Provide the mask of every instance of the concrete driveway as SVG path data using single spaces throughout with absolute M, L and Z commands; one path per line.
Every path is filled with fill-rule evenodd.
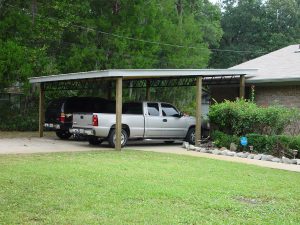
M 93 146 L 89 145 L 87 141 L 67 140 L 67 141 L 58 139 L 58 138 L 52 135 L 49 135 L 43 138 L 31 137 L 5 137 L 0 138 L 0 154 L 23 154 L 38 153 L 61 152 L 95 151 L 107 150 L 108 151 L 113 151 L 114 149 L 110 148 L 106 142 L 99 146 Z M 234 162 L 250 164 L 259 166 L 277 169 L 281 169 L 291 171 L 300 172 L 300 166 L 278 163 L 249 159 L 242 158 L 208 154 L 209 153 L 203 153 L 192 151 L 188 151 L 182 148 L 181 147 L 181 142 L 177 142 L 172 144 L 165 144 L 160 141 L 138 141 L 133 142 L 129 142 L 125 150 L 128 149 L 146 151 L 184 155 L 222 160 Z

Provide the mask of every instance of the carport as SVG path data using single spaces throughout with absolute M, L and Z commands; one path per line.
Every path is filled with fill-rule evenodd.
M 45 91 L 73 90 L 90 89 L 98 89 L 104 81 L 108 84 L 106 88 L 107 96 L 111 96 L 112 87 L 115 86 L 116 114 L 116 139 L 115 150 L 121 150 L 122 111 L 122 94 L 124 88 L 146 88 L 146 100 L 150 100 L 150 91 L 151 87 L 168 87 L 191 86 L 196 86 L 196 114 L 195 141 L 197 146 L 200 142 L 201 136 L 201 120 L 202 90 L 203 86 L 212 85 L 239 85 L 240 90 L 239 97 L 244 99 L 245 95 L 245 80 L 247 76 L 250 76 L 256 72 L 256 70 L 250 69 L 114 69 L 110 70 L 96 71 L 54 75 L 39 77 L 33 77 L 29 79 L 31 84 L 39 84 L 39 136 L 43 138 L 43 130 L 45 115 Z

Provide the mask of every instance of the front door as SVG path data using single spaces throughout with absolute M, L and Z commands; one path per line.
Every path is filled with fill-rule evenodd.
M 163 119 L 164 122 L 163 125 L 165 132 L 165 136 L 167 137 L 184 138 L 187 132 L 187 124 L 186 117 L 181 117 L 179 111 L 173 106 L 169 104 L 163 103 L 161 103 L 161 107 Z

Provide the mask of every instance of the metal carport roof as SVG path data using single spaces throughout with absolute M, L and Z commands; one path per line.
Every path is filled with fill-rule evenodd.
M 245 78 L 255 74 L 257 70 L 255 69 L 110 69 L 112 70 L 95 71 L 75 73 L 35 77 L 29 78 L 30 83 L 40 83 L 39 114 L 39 131 L 41 138 L 43 135 L 44 115 L 45 95 L 45 88 L 50 85 L 50 87 L 58 85 L 58 88 L 54 89 L 58 91 L 60 83 L 66 83 L 66 86 L 73 88 L 79 87 L 81 83 L 85 84 L 88 82 L 97 84 L 96 81 L 107 79 L 115 80 L 116 84 L 116 123 L 115 127 L 116 131 L 116 139 L 115 148 L 121 151 L 122 109 L 122 97 L 123 81 L 135 80 L 138 81 L 145 81 L 142 85 L 137 84 L 144 88 L 146 82 L 147 94 L 151 84 L 155 84 L 156 80 L 161 83 L 155 87 L 164 86 L 172 86 L 168 81 L 176 81 L 187 80 L 178 86 L 187 86 L 196 85 L 197 98 L 196 101 L 196 115 L 195 138 L 195 143 L 199 145 L 201 137 L 201 107 L 202 85 L 203 82 L 212 81 L 217 82 L 226 81 L 230 81 L 234 78 L 239 78 L 240 82 L 240 97 L 244 97 L 245 91 Z
M 181 78 L 186 77 L 195 77 L 200 76 L 204 77 L 221 76 L 225 76 L 254 75 L 257 70 L 255 69 L 112 69 L 110 70 L 105 70 L 84 72 L 64 74 L 35 77 L 29 78 L 30 83 L 39 83 L 60 81 L 75 80 L 87 79 L 100 78 L 111 78 L 122 77 L 124 80 L 129 79 L 158 78 L 171 77 L 177 77 Z

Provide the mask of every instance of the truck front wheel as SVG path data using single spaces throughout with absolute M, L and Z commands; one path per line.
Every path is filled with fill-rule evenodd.
M 116 134 L 115 129 L 112 129 L 109 134 L 108 139 L 109 145 L 114 148 L 115 148 Z M 121 147 L 124 147 L 127 143 L 128 139 L 128 135 L 126 131 L 123 129 L 122 128 L 121 135 Z
M 195 128 L 193 127 L 191 128 L 190 128 L 188 132 L 186 137 L 186 141 L 193 145 L 195 144 Z

